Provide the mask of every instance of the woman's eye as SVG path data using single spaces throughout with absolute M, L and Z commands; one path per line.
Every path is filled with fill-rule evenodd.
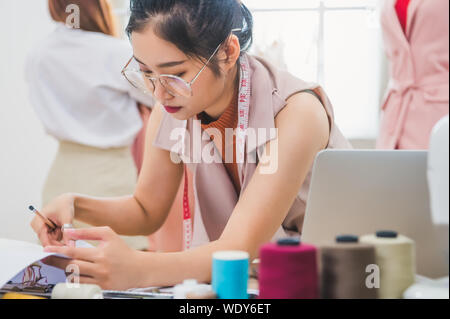
M 152 72 L 147 70 L 140 69 L 140 71 L 146 75 L 152 75 Z
M 183 77 L 181 76 L 185 75 L 185 72 L 181 72 L 183 73 L 177 74 L 178 77 Z

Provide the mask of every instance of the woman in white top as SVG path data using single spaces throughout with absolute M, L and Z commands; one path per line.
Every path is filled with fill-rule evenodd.
M 58 151 L 43 190 L 43 205 L 55 197 L 66 192 L 88 193 L 94 196 L 121 196 L 133 193 L 137 179 L 137 172 L 130 148 L 143 125 L 137 103 L 153 106 L 153 101 L 131 86 L 122 76 L 120 70 L 133 52 L 129 42 L 117 38 L 112 11 L 106 0 L 49 0 L 50 15 L 58 24 L 55 30 L 30 53 L 27 60 L 26 77 L 28 83 L 31 102 L 46 131 L 59 141 Z M 131 237 L 126 239 L 129 245 L 137 249 L 145 249 L 149 240 L 145 237 Z M 72 28 L 65 24 L 66 20 L 75 21 L 79 18 L 79 29 Z M 75 227 L 85 226 L 78 222 L 75 222 Z M 68 9 L 74 8 L 73 3 L 77 6 L 74 12 Z M 72 15 L 78 12 L 78 17 Z

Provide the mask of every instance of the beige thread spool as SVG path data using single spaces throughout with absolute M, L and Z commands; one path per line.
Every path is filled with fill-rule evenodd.
M 174 299 L 217 299 L 216 294 L 212 291 L 212 287 L 209 285 L 199 283 L 194 279 L 183 280 L 183 283 L 176 285 L 173 290 L 174 294 Z
M 380 231 L 373 235 L 368 235 L 360 237 L 360 242 L 374 245 L 376 254 L 376 263 L 379 267 L 380 273 L 380 277 L 379 298 L 384 299 L 397 299 L 402 297 L 405 290 L 415 283 L 415 245 L 412 240 L 404 236 L 399 235 L 393 231 Z
M 82 284 L 60 283 L 52 289 L 51 299 L 103 299 L 102 289 L 98 285 Z
M 377 289 L 372 288 L 367 286 L 366 281 L 369 274 L 366 272 L 367 266 L 375 264 L 375 248 L 373 245 L 361 244 L 357 236 L 349 235 L 337 236 L 335 243 L 322 246 L 319 250 L 320 254 L 321 272 L 320 280 L 321 284 L 321 297 L 325 299 L 376 299 L 378 295 Z

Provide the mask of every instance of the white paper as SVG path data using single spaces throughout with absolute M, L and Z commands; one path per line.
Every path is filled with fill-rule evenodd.
M 27 242 L 0 238 L 0 288 L 2 287 L 10 281 L 16 283 L 20 282 L 24 274 L 24 270 L 29 266 L 49 256 L 58 256 L 62 258 L 69 258 L 59 254 L 44 252 L 44 248 L 40 245 Z M 41 267 L 41 275 L 46 278 L 46 284 L 55 284 L 66 281 L 66 277 L 64 270 L 54 267 L 39 263 Z M 83 241 L 76 241 L 76 247 L 93 247 L 93 246 Z

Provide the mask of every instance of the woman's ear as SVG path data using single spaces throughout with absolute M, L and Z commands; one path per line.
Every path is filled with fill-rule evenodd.
M 226 43 L 226 45 L 222 51 L 221 55 L 223 55 L 219 58 L 222 62 L 223 60 L 222 68 L 224 72 L 227 72 L 235 66 L 237 61 L 240 57 L 241 49 L 238 37 L 236 35 L 232 34 L 229 38 Z

